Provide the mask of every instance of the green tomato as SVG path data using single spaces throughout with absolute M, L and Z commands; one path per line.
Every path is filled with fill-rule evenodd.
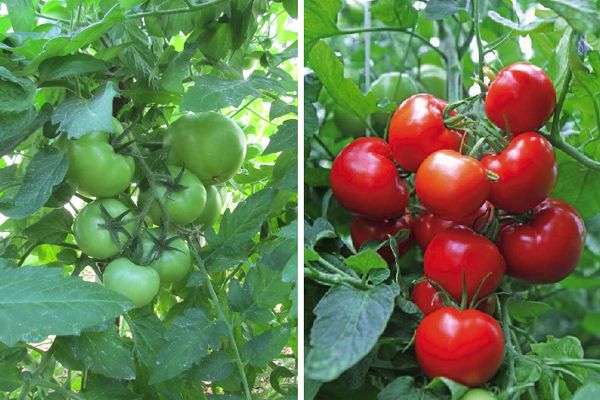
M 424 91 L 446 101 L 447 98 L 446 93 L 446 71 L 442 68 L 438 66 L 430 64 L 425 64 L 420 66 L 419 81 Z
M 471 389 L 460 399 L 463 400 L 496 400 L 496 398 L 491 394 L 489 392 L 482 389 Z
M 366 122 L 360 119 L 360 118 L 350 111 L 338 106 L 334 111 L 334 122 L 342 134 L 342 135 L 350 137 L 359 137 L 364 136 L 367 128 Z
M 381 75 L 378 79 L 373 82 L 370 92 L 376 97 L 378 104 L 386 100 L 393 104 L 395 109 L 401 102 L 420 91 L 414 79 L 406 73 L 394 72 L 389 72 Z M 374 129 L 378 132 L 383 133 L 387 127 L 388 121 L 391 116 L 392 112 L 381 111 L 373 114 L 371 118 Z
M 221 114 L 213 112 L 207 112 L 194 115 L 189 114 L 180 118 L 171 125 L 169 130 L 172 135 L 171 139 L 173 156 L 197 176 L 207 185 L 216 184 L 229 180 L 240 170 L 246 154 L 246 143 L 244 134 L 240 127 L 231 119 Z
M 149 229 L 142 241 L 143 255 L 143 261 L 149 263 L 148 265 L 157 271 L 160 277 L 161 283 L 172 283 L 181 281 L 189 275 L 192 267 L 192 260 L 189 248 L 186 242 L 182 239 L 173 235 L 169 235 L 162 240 L 160 229 Z
M 193 223 L 196 225 L 201 225 L 205 227 L 213 226 L 217 222 L 218 218 L 221 214 L 223 206 L 223 200 L 221 195 L 218 189 L 214 186 L 206 186 L 207 198 L 205 207 L 202 213 L 198 219 Z
M 113 218 L 118 217 L 130 209 L 117 200 L 111 199 L 104 199 L 102 200 L 97 200 L 87 205 L 82 209 L 74 220 L 73 231 L 76 242 L 82 252 L 91 257 L 102 260 L 113 256 L 119 253 L 123 246 L 127 242 L 128 237 L 122 230 L 118 228 L 116 238 L 119 243 L 115 243 L 108 227 L 100 227 L 99 225 L 110 223 L 110 218 L 106 218 L 102 208 Z M 123 216 L 123 220 L 128 220 L 127 224 L 121 226 L 131 235 L 135 228 L 135 221 L 131 214 Z
M 91 132 L 76 140 L 69 141 L 67 148 L 69 166 L 68 173 L 68 178 L 79 186 L 80 191 L 96 197 L 111 197 L 124 191 L 131 183 L 135 170 L 134 159 L 130 156 L 115 153 L 114 149 L 109 142 L 109 134 L 104 132 Z
M 172 221 L 177 224 L 187 224 L 193 222 L 201 215 L 206 203 L 206 191 L 204 186 L 200 180 L 188 170 L 184 169 L 177 183 L 175 181 L 182 171 L 182 167 L 168 166 L 169 173 L 173 180 L 172 182 L 163 181 L 157 185 L 157 195 L 161 198 L 166 211 Z M 151 207 L 150 211 L 150 215 L 155 225 L 160 223 L 161 210 L 158 202 L 154 202 Z
M 151 303 L 154 298 L 158 293 L 160 285 L 160 279 L 159 274 L 155 269 L 148 267 L 140 266 L 125 258 L 117 258 L 109 263 L 106 268 L 103 275 L 103 282 L 105 287 L 118 293 L 130 299 L 136 307 L 142 307 Z

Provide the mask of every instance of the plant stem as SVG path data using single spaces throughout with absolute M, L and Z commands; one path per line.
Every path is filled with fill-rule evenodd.
M 514 356 L 515 350 L 513 346 L 512 341 L 510 329 L 511 322 L 509 317 L 507 304 L 509 297 L 508 299 L 508 295 L 501 303 L 501 310 L 502 326 L 505 338 L 506 344 L 508 363 L 508 380 L 506 388 L 507 391 L 514 389 L 516 381 L 515 363 Z
M 407 34 L 417 39 L 430 48 L 439 54 L 442 59 L 446 62 L 446 54 L 441 50 L 430 43 L 427 38 L 406 29 L 395 27 L 371 27 L 369 28 L 361 28 L 353 29 L 339 30 L 334 33 L 327 34 L 327 35 L 323 37 L 329 37 L 342 35 L 362 33 L 371 32 L 399 32 Z
M 228 332 L 230 339 L 232 348 L 236 359 L 235 359 L 245 392 L 246 400 L 251 400 L 251 394 L 240 353 L 236 341 L 232 327 L 224 313 L 217 295 L 211 282 L 210 277 L 199 255 L 197 247 L 195 242 L 194 237 L 188 237 L 188 241 L 194 258 L 199 268 L 200 272 L 207 283 L 210 295 L 219 316 L 219 317 L 227 327 Z
M 73 399 L 76 400 L 85 400 L 85 398 L 67 389 L 66 389 L 59 385 L 54 383 L 44 381 L 36 380 L 34 383 L 35 386 L 49 388 L 61 393 L 61 394 L 67 398 Z
M 568 69 L 562 86 L 560 95 L 554 111 L 554 115 L 551 128 L 550 136 L 554 138 L 560 139 L 560 116 L 564 102 L 568 93 L 571 81 L 573 76 L 571 71 L 572 70 Z
M 583 165 L 591 169 L 596 170 L 600 170 L 600 162 L 592 159 L 587 156 L 578 149 L 565 141 L 560 137 L 556 138 L 548 134 L 542 133 L 550 142 L 554 147 L 561 150 L 576 160 Z
M 337 267 L 331 263 L 321 257 L 319 257 L 318 261 L 321 265 L 325 267 L 331 271 L 335 274 L 339 274 L 339 275 L 347 277 L 354 278 L 353 276 L 342 270 Z
M 478 51 L 478 77 L 480 82 L 483 83 L 484 81 L 483 67 L 484 63 L 484 52 L 483 45 L 480 34 L 479 23 L 479 0 L 473 0 L 473 16 L 474 32 L 476 40 Z M 481 91 L 483 92 L 485 91 L 485 87 L 480 84 Z
M 155 16 L 176 14 L 196 11 L 216 5 L 231 1 L 229 0 L 213 0 L 205 3 L 194 5 L 188 2 L 188 7 L 182 8 L 163 10 L 157 10 L 145 12 L 135 13 L 126 15 L 126 19 L 134 19 L 149 16 Z
M 349 277 L 336 274 L 329 274 L 321 272 L 315 269 L 308 267 L 304 267 L 304 276 L 308 278 L 312 279 L 318 282 L 323 283 L 329 284 L 335 286 L 342 284 L 347 284 L 361 290 L 366 290 L 370 289 L 370 286 L 361 280 L 356 278 Z
M 42 373 L 46 367 L 51 358 L 54 351 L 53 343 L 48 350 L 44 353 L 41 359 L 40 363 L 36 369 L 33 373 L 30 379 L 24 382 L 19 396 L 17 400 L 24 400 L 29 392 L 32 385 Z

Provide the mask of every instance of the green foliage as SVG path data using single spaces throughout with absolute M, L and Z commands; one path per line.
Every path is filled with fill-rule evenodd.
M 1 398 L 170 399 L 208 399 L 293 398 L 297 389 L 297 120 L 297 34 L 294 29 L 297 1 L 237 0 L 165 0 L 146 2 L 135 0 L 80 2 L 57 0 L 34 2 L 16 0 L 7 3 L 8 16 L 0 16 L 0 231 L 0 384 Z M 100 261 L 82 253 L 73 235 L 72 222 L 87 203 L 94 200 L 69 179 L 67 144 L 91 132 L 112 132 L 109 142 L 116 153 L 133 157 L 136 173 L 126 189 L 114 197 L 129 211 L 115 216 L 102 209 L 99 228 L 124 242 L 122 251 L 113 258 L 123 257 L 145 269 L 153 262 L 144 257 L 142 238 L 152 228 L 165 251 L 173 251 L 173 236 L 186 240 L 193 258 L 193 271 L 180 282 L 163 282 L 151 305 L 133 309 L 130 300 L 102 287 L 103 272 L 111 259 Z M 224 204 L 214 226 L 177 225 L 161 212 L 162 199 L 156 197 L 156 187 L 168 186 L 171 194 L 183 190 L 175 177 L 169 176 L 167 165 L 179 163 L 169 152 L 168 126 L 187 112 L 217 111 L 242 128 L 248 146 L 239 174 L 213 188 Z M 149 213 L 152 208 L 158 227 L 153 229 Z

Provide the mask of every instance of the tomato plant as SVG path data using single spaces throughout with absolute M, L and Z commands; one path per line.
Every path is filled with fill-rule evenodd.
M 296 1 L 239 0 L 77 1 L 4 2 L 0 8 L 0 281 L 0 321 L 0 339 L 0 399 L 145 399 L 149 400 L 297 398 L 297 240 L 298 26 Z
M 524 400 L 593 398 L 600 385 L 599 341 L 600 234 L 600 144 L 598 132 L 600 49 L 597 39 L 600 16 L 596 2 L 470 0 L 466 1 L 305 1 L 304 154 L 305 399 L 519 399 Z M 391 95 L 384 101 L 378 94 L 389 77 L 408 77 L 405 94 L 416 84 L 419 91 L 393 108 Z M 400 179 L 406 188 L 407 201 L 393 201 L 379 189 L 392 187 Z M 339 108 L 351 116 L 352 137 L 336 128 L 334 117 Z M 395 234 L 398 217 L 412 218 L 411 245 L 404 234 Z M 365 142 L 378 143 L 381 157 L 347 150 Z M 373 116 L 392 112 L 388 127 L 384 130 Z

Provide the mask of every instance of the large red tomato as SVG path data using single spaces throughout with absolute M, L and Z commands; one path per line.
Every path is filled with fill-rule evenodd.
M 526 224 L 517 223 L 503 227 L 499 238 L 498 245 L 506 261 L 507 267 L 507 274 L 531 283 L 551 283 L 559 281 L 568 276 L 576 267 L 583 249 L 585 237 L 585 227 L 581 218 L 575 209 L 565 202 L 557 199 L 547 199 L 534 209 L 532 220 Z
M 481 162 L 484 167 L 498 175 L 499 179 L 491 184 L 490 199 L 495 206 L 513 213 L 522 213 L 534 207 L 543 201 L 551 192 L 556 182 L 557 173 L 556 160 L 552 145 L 542 136 L 533 132 L 527 132 L 516 136 L 500 154 L 485 156 Z
M 485 110 L 488 118 L 497 126 L 506 131 L 509 127 L 511 133 L 516 134 L 529 131 L 536 131 L 544 125 L 554 111 L 556 100 L 556 93 L 552 82 L 545 72 L 536 66 L 525 62 L 519 62 L 511 65 L 501 70 L 489 86 L 485 101 Z
M 500 366 L 504 355 L 504 339 L 500 325 L 494 318 L 480 311 L 471 309 L 462 311 L 451 307 L 444 307 L 425 317 L 417 329 L 415 339 L 415 350 L 418 363 L 422 370 L 428 378 L 445 377 L 471 387 L 478 386 L 492 378 Z
M 398 255 L 401 256 L 410 248 L 413 242 L 411 231 L 413 220 L 411 215 L 407 213 L 403 217 L 396 219 L 380 221 L 376 221 L 357 216 L 353 217 L 351 225 L 351 238 L 356 250 L 359 250 L 363 243 L 369 240 L 380 241 L 384 241 L 388 239 L 388 235 L 394 236 L 398 234 L 400 230 L 405 229 L 409 231 L 409 236 L 404 240 L 398 242 Z M 380 255 L 389 263 L 394 262 L 394 256 L 389 246 L 385 246 L 379 250 Z
M 478 160 L 462 155 L 454 150 L 441 150 L 433 153 L 423 161 L 416 174 L 415 183 L 416 192 L 423 205 L 438 217 L 451 220 L 461 219 L 477 211 L 487 199 L 491 185 L 484 168 Z
M 477 289 L 481 286 L 478 296 L 478 300 L 493 292 L 499 285 L 505 273 L 505 262 L 496 245 L 484 237 L 465 227 L 453 227 L 445 230 L 434 237 L 427 247 L 424 256 L 424 271 L 426 276 L 440 285 L 457 301 L 461 301 L 463 289 L 463 274 L 466 281 L 468 300 L 471 301 Z
M 409 201 L 409 192 L 405 183 L 398 174 L 389 145 L 384 140 L 377 138 L 359 138 L 347 145 L 338 155 L 333 163 L 330 178 L 333 193 L 338 201 L 343 207 L 356 214 L 369 218 L 383 220 L 402 215 Z
M 460 132 L 447 129 L 443 122 L 443 111 L 447 104 L 445 101 L 428 94 L 418 94 L 410 97 L 403 102 L 394 113 L 390 122 L 388 139 L 395 159 L 399 166 L 407 171 L 416 172 L 420 165 L 427 156 L 437 150 L 445 149 L 460 150 L 462 136 Z
M 426 211 L 420 214 L 415 220 L 413 224 L 413 235 L 417 243 L 421 248 L 424 251 L 431 240 L 439 233 L 448 228 L 458 225 L 463 225 L 475 229 L 486 223 L 492 216 L 494 209 L 493 205 L 487 200 L 477 211 L 462 218 L 455 221 L 445 220 L 434 215 L 433 213 Z

